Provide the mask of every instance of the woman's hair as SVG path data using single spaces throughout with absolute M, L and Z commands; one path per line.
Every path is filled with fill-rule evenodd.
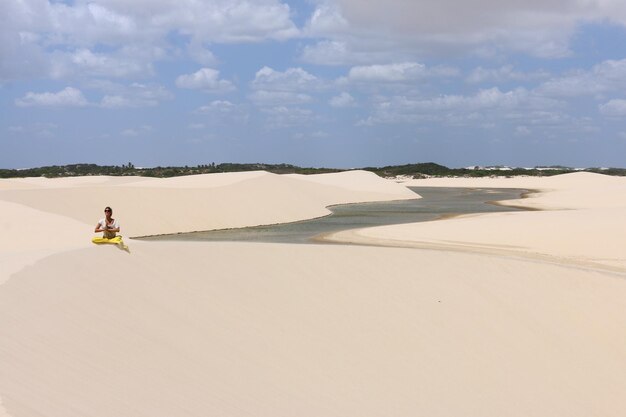
M 112 210 L 111 207 L 107 206 L 108 207 L 105 207 L 104 211 L 110 211 L 112 214 Z

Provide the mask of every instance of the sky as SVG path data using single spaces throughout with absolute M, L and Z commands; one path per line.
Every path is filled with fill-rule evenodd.
M 23 168 L 74 163 L 131 164 L 140 167 L 238 162 L 288 163 L 302 166 L 349 168 L 432 162 L 454 167 L 480 165 L 602 167 L 626 167 L 626 1 L 616 0 L 290 0 L 0 0 L 0 168 Z

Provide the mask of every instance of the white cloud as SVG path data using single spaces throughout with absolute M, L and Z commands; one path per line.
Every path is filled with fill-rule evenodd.
M 343 16 L 340 10 L 339 5 L 331 1 L 321 1 L 317 6 L 306 25 L 306 34 L 312 37 L 321 36 L 336 33 L 341 33 L 349 30 L 349 23 Z
M 136 41 L 161 39 L 173 30 L 203 42 L 253 42 L 269 39 L 283 40 L 298 35 L 298 30 L 290 19 L 290 8 L 276 0 L 216 0 L 210 1 L 182 0 L 176 1 L 164 0 L 140 1 L 100 0 L 96 3 L 77 3 L 71 6 L 60 3 L 51 4 L 46 10 L 57 34 L 72 38 L 73 42 L 103 43 Z M 38 0 L 26 0 L 32 2 Z
M 112 0 L 61 2 L 46 0 L 3 0 L 0 4 L 0 16 L 7 16 L 0 25 L 0 80 L 4 80 L 37 76 L 50 76 L 66 78 L 85 73 L 104 74 L 108 67 L 120 76 L 137 75 L 151 68 L 152 62 L 177 49 L 168 38 L 174 32 L 189 39 L 188 55 L 204 65 L 214 65 L 211 52 L 203 48 L 202 44 L 233 42 L 258 42 L 270 39 L 284 40 L 299 36 L 300 32 L 291 20 L 289 6 L 278 0 L 220 0 L 208 1 L 186 0 L 136 0 L 132 1 Z M 157 55 L 149 50 L 155 46 L 165 52 Z M 104 51 L 96 52 L 96 47 L 104 46 Z M 125 53 L 126 48 L 134 50 L 134 54 Z
M 126 129 L 119 133 L 123 136 L 132 137 L 140 136 L 139 135 L 139 131 L 138 131 L 134 129 Z
M 154 130 L 153 129 L 152 126 L 148 125 L 143 125 L 136 128 L 127 128 L 120 132 L 120 135 L 128 137 L 136 137 L 150 132 Z
M 392 82 L 412 80 L 424 76 L 425 68 L 424 64 L 412 63 L 400 63 L 398 64 L 377 65 L 365 66 L 358 66 L 351 68 L 348 75 L 348 79 L 352 81 L 377 82 Z
M 328 132 L 318 130 L 311 133 L 310 136 L 313 138 L 325 138 L 330 136 Z
M 569 41 L 580 24 L 613 21 L 622 24 L 626 23 L 626 6 L 621 0 L 592 0 L 588 1 L 568 0 L 525 1 L 521 0 L 480 0 L 461 2 L 457 0 L 392 0 L 384 2 L 364 2 L 360 0 L 321 0 L 306 27 L 306 33 L 318 38 L 324 38 L 318 44 L 304 48 L 301 58 L 308 62 L 323 64 L 373 63 L 447 54 L 503 53 L 520 52 L 543 58 L 563 57 L 570 54 Z
M 505 65 L 498 68 L 488 68 L 478 67 L 473 70 L 467 78 L 466 81 L 470 83 L 477 83 L 494 82 L 498 83 L 512 81 L 528 81 L 548 78 L 550 74 L 546 71 L 541 70 L 528 72 L 516 71 L 512 65 Z
M 386 41 L 378 39 L 373 39 L 366 41 L 362 39 L 347 40 L 343 39 L 326 39 L 304 47 L 300 58 L 305 62 L 321 65 L 341 66 L 345 65 L 366 64 L 391 61 L 402 60 L 412 57 L 413 53 L 407 51 L 397 47 L 393 42 Z
M 212 52 L 208 49 L 203 46 L 202 43 L 197 40 L 192 40 L 187 47 L 187 51 L 190 57 L 197 62 L 203 65 L 208 66 L 212 66 L 216 64 L 218 60 Z
M 327 138 L 331 135 L 329 133 L 324 131 L 318 130 L 319 131 L 309 132 L 298 132 L 294 133 L 291 137 L 294 139 L 298 140 L 311 139 L 320 139 Z
M 56 136 L 58 131 L 59 126 L 53 123 L 46 123 L 37 122 L 24 125 L 11 126 L 6 130 L 14 135 L 21 135 L 30 137 L 51 138 Z
M 235 88 L 231 81 L 219 79 L 219 71 L 209 68 L 203 68 L 192 74 L 187 74 L 179 76 L 176 80 L 176 84 L 179 88 L 192 89 L 197 89 L 211 93 L 222 93 L 234 90 Z
M 267 116 L 266 127 L 277 129 L 303 125 L 308 124 L 314 119 L 314 115 L 311 110 L 295 107 L 278 106 L 274 107 L 264 108 L 261 111 Z
M 113 52 L 105 53 L 95 53 L 86 48 L 81 48 L 71 52 L 59 51 L 53 52 L 50 56 L 50 77 L 56 79 L 80 76 L 126 78 L 135 76 L 146 77 L 154 74 L 152 62 L 165 57 L 165 52 L 162 48 L 154 47 L 143 47 L 125 46 Z
M 193 112 L 196 114 L 206 116 L 203 120 L 213 124 L 226 123 L 247 123 L 249 116 L 244 106 L 238 105 L 226 100 L 215 100 L 207 105 L 201 106 Z
M 237 108 L 234 104 L 229 101 L 225 100 L 215 100 L 208 105 L 202 106 L 196 110 L 196 113 L 201 114 L 229 113 L 233 112 Z
M 526 126 L 522 126 L 524 125 L 515 127 L 515 134 L 518 136 L 527 136 L 531 134 L 533 132 Z
M 355 100 L 350 94 L 346 92 L 342 92 L 342 93 L 336 96 L 332 97 L 329 101 L 330 107 L 341 108 L 351 107 L 356 104 Z
M 348 56 L 348 47 L 346 42 L 332 40 L 324 40 L 312 45 L 307 45 L 303 50 L 301 57 L 302 61 L 323 65 L 344 65 L 356 62 L 362 62 L 359 60 Z M 367 58 L 366 62 L 370 60 Z
M 80 90 L 72 87 L 67 87 L 59 92 L 53 93 L 49 92 L 41 93 L 28 92 L 24 97 L 15 100 L 15 104 L 20 107 L 30 107 L 34 106 L 47 107 L 82 107 L 88 105 L 87 101 Z
M 277 0 L 217 0 L 209 2 L 200 2 L 193 0 L 184 0 L 176 2 L 169 2 L 167 9 L 159 15 L 167 28 L 178 28 L 182 33 L 189 34 L 194 38 L 204 42 L 256 42 L 268 39 L 285 40 L 299 35 L 299 31 L 290 19 L 290 7 Z M 141 11 L 139 7 L 138 13 L 150 16 L 150 14 Z
M 90 85 L 95 88 L 100 88 L 106 92 L 100 103 L 101 107 L 113 109 L 116 108 L 129 108 L 152 107 L 156 106 L 162 101 L 167 100 L 172 98 L 172 94 L 162 86 L 158 85 L 148 85 L 137 83 L 133 83 L 127 86 L 120 84 L 108 82 L 94 82 Z
M 41 13 L 47 21 L 49 26 L 46 34 L 49 43 L 58 44 L 89 45 L 100 43 L 120 43 L 145 36 L 142 32 L 137 17 L 122 13 L 107 7 L 101 3 L 77 3 L 73 5 L 68 5 L 64 3 L 46 3 L 41 9 L 42 1 L 27 0 L 27 3 L 37 3 Z
M 251 84 L 252 88 L 259 90 L 274 91 L 311 91 L 321 87 L 322 81 L 315 76 L 300 68 L 288 68 L 285 72 L 280 72 L 266 66 L 257 71 L 255 78 Z
M 348 81 L 357 82 L 409 82 L 429 77 L 450 77 L 458 75 L 458 70 L 450 67 L 439 66 L 428 68 L 423 64 L 412 62 L 406 62 L 402 63 L 395 63 L 382 65 L 356 66 L 350 69 L 347 77 Z
M 389 98 L 381 98 L 374 103 L 372 115 L 359 123 L 369 125 L 380 123 L 415 123 L 429 121 L 445 121 L 451 124 L 477 125 L 478 121 L 484 124 L 489 120 L 537 120 L 545 123 L 546 115 L 554 115 L 554 110 L 560 107 L 560 102 L 542 97 L 528 90 L 521 88 L 504 92 L 496 88 L 492 88 L 478 91 L 475 95 L 447 95 L 430 98 L 413 98 L 405 96 L 396 96 Z
M 304 104 L 312 101 L 312 97 L 306 94 L 283 91 L 272 91 L 260 90 L 254 92 L 248 96 L 251 101 L 260 106 L 279 106 L 291 104 Z
M 626 100 L 622 99 L 612 99 L 606 103 L 599 106 L 599 110 L 603 115 L 611 117 L 621 117 L 626 116 Z
M 626 88 L 626 59 L 621 60 L 610 60 L 604 61 L 592 67 L 591 70 L 579 70 L 564 76 L 551 79 L 539 86 L 538 91 L 546 95 L 560 97 L 572 97 L 588 95 L 601 95 Z
M 443 110 L 460 109 L 469 110 L 495 108 L 515 108 L 520 106 L 541 107 L 546 104 L 551 103 L 547 100 L 532 95 L 528 90 L 521 88 L 505 92 L 500 91 L 497 87 L 478 91 L 474 96 L 451 95 L 447 95 L 437 98 L 419 101 L 413 101 L 407 100 L 406 103 L 417 108 L 437 110 Z

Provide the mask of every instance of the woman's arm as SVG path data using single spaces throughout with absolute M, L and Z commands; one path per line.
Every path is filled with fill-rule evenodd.
M 107 230 L 112 232 L 119 233 L 120 231 L 120 227 L 118 222 L 116 221 L 109 226 L 107 226 L 108 228 Z
M 98 223 L 95 228 L 94 233 L 103 232 L 104 232 L 105 229 L 101 229 L 100 225 L 102 224 Z

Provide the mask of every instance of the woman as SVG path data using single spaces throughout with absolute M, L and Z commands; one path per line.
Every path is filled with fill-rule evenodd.
M 94 232 L 96 233 L 103 232 L 103 238 L 108 239 L 112 239 L 116 237 L 116 233 L 120 233 L 120 227 L 118 221 L 111 217 L 112 215 L 112 210 L 110 207 L 106 207 L 104 211 L 105 215 L 105 218 L 101 219 L 96 226 Z

